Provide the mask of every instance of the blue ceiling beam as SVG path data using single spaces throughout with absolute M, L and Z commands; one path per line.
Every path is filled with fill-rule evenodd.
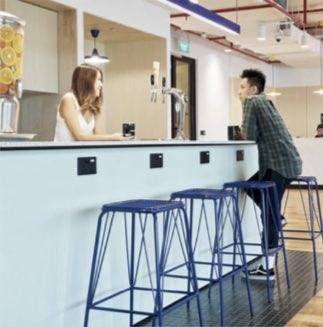
M 216 13 L 198 4 L 194 4 L 188 0 L 156 0 L 161 3 L 162 3 L 187 14 L 213 26 L 229 33 L 237 35 L 240 34 L 240 25 L 223 17 Z

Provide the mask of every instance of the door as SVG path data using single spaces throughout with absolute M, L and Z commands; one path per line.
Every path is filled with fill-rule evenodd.
M 172 87 L 182 90 L 186 94 L 188 99 L 187 108 L 184 121 L 184 133 L 187 139 L 192 140 L 196 140 L 196 64 L 195 60 L 190 58 L 184 57 L 178 57 L 172 56 L 171 59 L 172 67 L 171 65 L 172 77 Z M 172 98 L 172 136 L 174 139 L 176 132 L 176 128 L 175 124 L 176 120 L 175 103 L 174 98 Z

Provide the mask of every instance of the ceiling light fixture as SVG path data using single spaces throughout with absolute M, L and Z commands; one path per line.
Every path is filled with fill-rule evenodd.
M 267 96 L 274 97 L 281 96 L 282 94 L 282 93 L 277 91 L 276 89 L 275 72 L 275 64 L 272 64 L 272 80 L 273 90 L 271 92 L 267 93 Z
M 203 32 L 202 31 L 201 36 L 202 38 L 207 39 L 208 37 L 207 33 Z
M 258 27 L 257 36 L 257 40 L 260 41 L 266 41 L 266 36 L 267 28 L 264 22 L 260 22 L 262 23 L 259 23 Z
M 94 48 L 93 48 L 91 56 L 85 56 L 85 63 L 90 64 L 96 65 L 97 64 L 106 64 L 110 62 L 110 61 L 108 57 L 99 55 L 99 53 L 96 46 L 96 39 L 98 38 L 100 31 L 99 29 L 91 29 L 91 35 L 93 39 L 94 43 Z
M 301 35 L 300 39 L 300 43 L 301 47 L 305 49 L 309 47 L 307 39 L 307 36 L 305 30 L 304 30 Z
M 322 54 L 322 47 L 323 49 L 322 43 L 323 41 L 320 41 L 320 57 L 319 55 L 320 61 L 320 89 L 314 91 L 314 95 L 315 94 L 323 95 L 323 71 Z

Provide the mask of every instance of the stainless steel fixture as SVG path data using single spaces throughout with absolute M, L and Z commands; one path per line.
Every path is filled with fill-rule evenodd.
M 176 118 L 175 125 L 176 129 L 175 140 L 183 140 L 187 139 L 184 132 L 185 116 L 187 109 L 188 98 L 186 94 L 182 90 L 174 88 L 170 88 L 166 87 L 166 79 L 167 78 L 163 77 L 162 82 L 162 86 L 161 90 L 158 86 L 159 72 L 159 63 L 155 62 L 153 64 L 153 73 L 150 78 L 151 88 L 151 102 L 156 103 L 158 98 L 158 94 L 161 93 L 163 96 L 163 104 L 166 100 L 166 95 L 173 95 L 175 99 L 175 106 Z

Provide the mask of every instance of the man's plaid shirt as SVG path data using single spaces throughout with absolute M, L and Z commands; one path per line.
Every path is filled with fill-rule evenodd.
M 260 178 L 262 178 L 268 168 L 274 170 L 286 178 L 292 178 L 301 174 L 302 170 L 302 161 L 284 122 L 274 105 L 267 98 L 264 93 L 247 98 L 243 106 L 243 116 L 242 131 L 245 139 L 256 141 L 258 145 L 259 159 L 259 172 Z

